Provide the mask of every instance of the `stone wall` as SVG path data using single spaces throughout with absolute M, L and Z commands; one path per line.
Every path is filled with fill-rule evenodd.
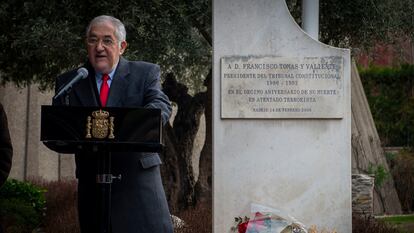
M 40 127 L 41 105 L 50 105 L 53 93 L 49 91 L 45 92 L 40 92 L 37 85 L 31 85 L 25 88 L 16 88 L 13 84 L 9 84 L 0 88 L 0 101 L 3 105 L 7 114 L 10 132 L 14 151 L 13 156 L 13 162 L 10 177 L 21 180 L 25 180 L 31 177 L 37 177 L 49 180 L 56 180 L 62 178 L 74 178 L 74 160 L 73 155 L 59 155 L 45 147 L 40 140 Z
M 353 214 L 362 214 L 373 215 L 373 202 L 374 182 L 374 178 L 370 176 L 363 174 L 352 174 L 352 210 Z

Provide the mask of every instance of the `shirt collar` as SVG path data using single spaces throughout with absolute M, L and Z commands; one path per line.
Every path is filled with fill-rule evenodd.
M 109 78 L 109 80 L 112 80 L 114 76 L 115 72 L 117 68 L 118 64 L 117 64 L 113 70 L 108 74 Z M 104 74 L 96 72 L 95 77 L 97 81 L 102 79 L 102 75 Z

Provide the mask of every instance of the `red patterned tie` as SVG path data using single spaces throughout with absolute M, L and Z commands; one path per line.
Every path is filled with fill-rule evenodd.
M 103 74 L 102 78 L 102 82 L 100 90 L 100 99 L 102 107 L 105 107 L 107 102 L 109 90 L 109 86 L 107 82 L 109 78 L 108 74 Z

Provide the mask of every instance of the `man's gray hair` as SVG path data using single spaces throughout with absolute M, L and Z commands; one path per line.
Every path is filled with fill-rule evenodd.
M 105 22 L 110 22 L 115 28 L 115 34 L 116 38 L 118 41 L 119 47 L 121 44 L 121 42 L 126 40 L 126 32 L 124 24 L 118 19 L 112 16 L 104 15 L 100 15 L 102 16 L 98 16 L 91 20 L 87 28 L 86 33 L 86 37 L 90 36 L 89 35 L 90 30 L 92 26 L 93 25 L 94 25 Z

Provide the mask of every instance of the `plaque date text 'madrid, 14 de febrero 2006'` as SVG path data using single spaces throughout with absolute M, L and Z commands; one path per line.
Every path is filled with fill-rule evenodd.
M 339 118 L 343 117 L 344 100 L 343 93 L 344 87 L 343 58 L 338 56 L 328 57 L 304 57 L 300 58 L 278 57 L 249 57 L 234 56 L 221 58 L 221 118 Z

